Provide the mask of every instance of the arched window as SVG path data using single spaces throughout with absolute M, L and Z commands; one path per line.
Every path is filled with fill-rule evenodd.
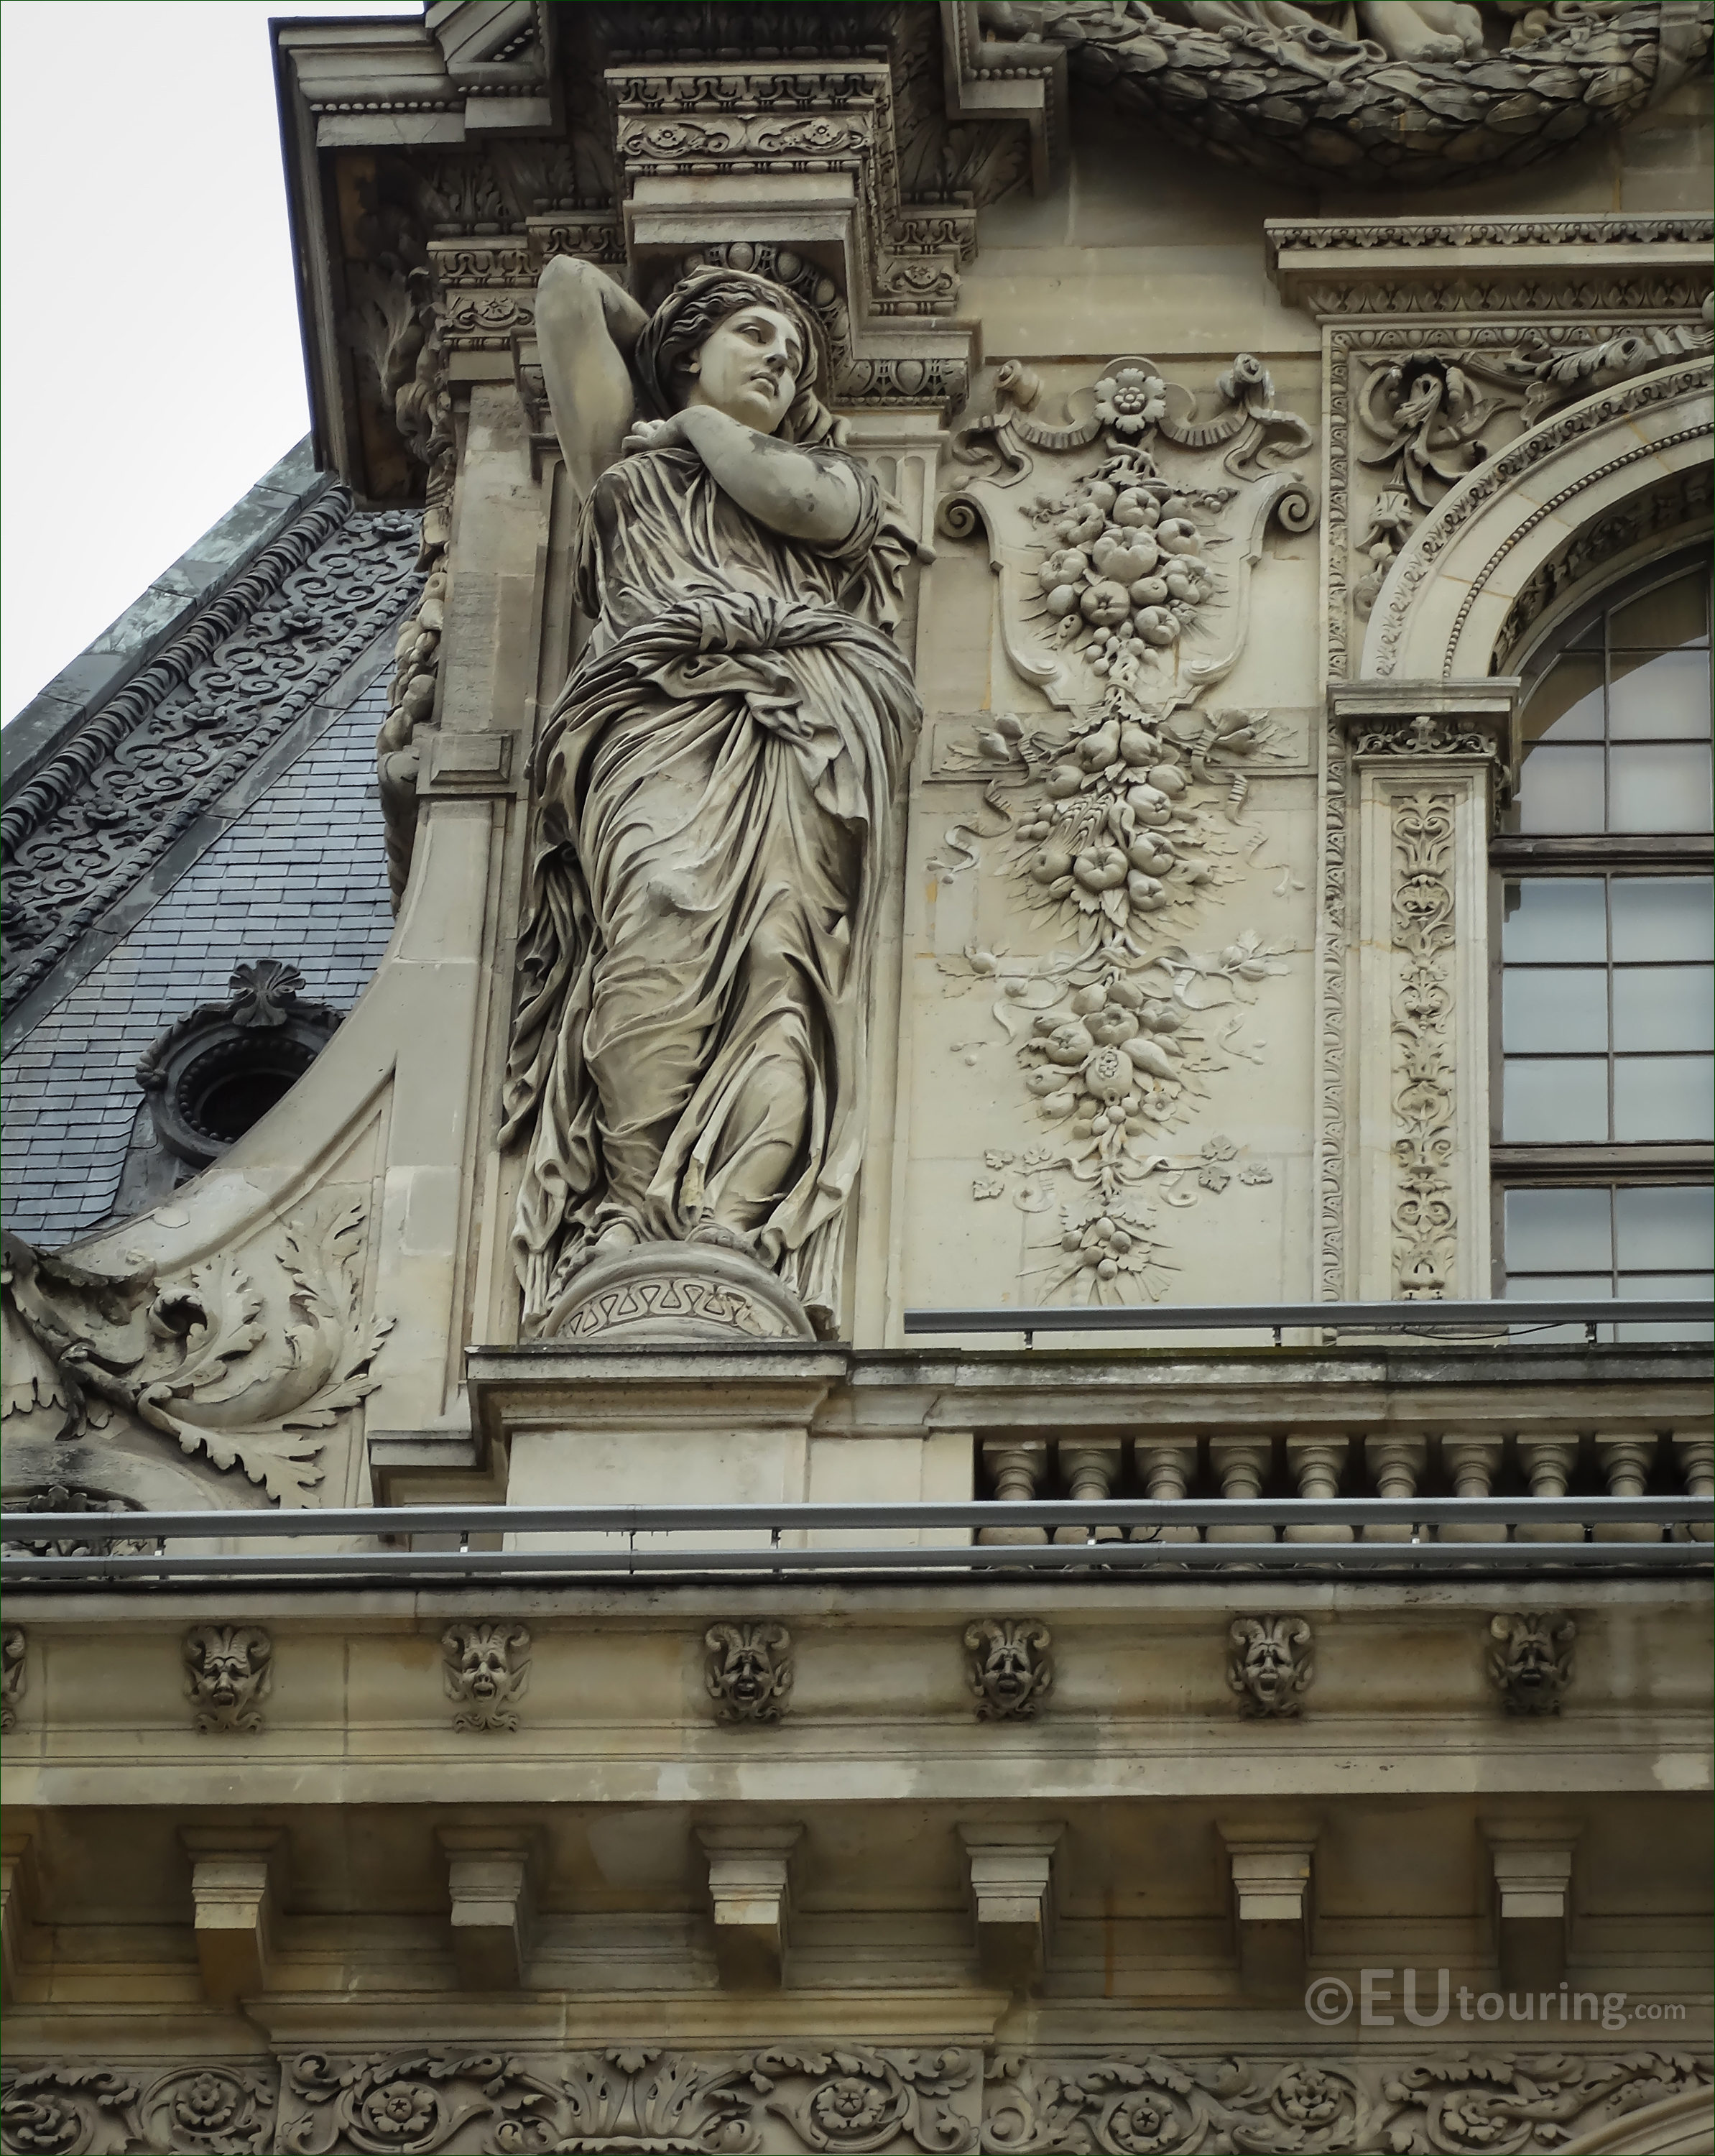
M 1525 662 L 1521 788 L 1492 856 L 1500 877 L 1498 1034 L 1492 1140 L 1503 1292 L 1517 1298 L 1708 1294 L 1711 1282 L 1712 1165 L 1715 1152 L 1715 892 L 1711 881 L 1711 578 L 1707 552 L 1660 562 L 1613 587 L 1549 637 Z M 1617 1327 L 1619 1337 L 1639 1337 L 1646 1327 Z

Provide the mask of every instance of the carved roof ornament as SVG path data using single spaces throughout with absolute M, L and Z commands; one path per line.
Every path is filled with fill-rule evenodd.
M 1027 62 L 1059 47 L 1071 78 L 1108 93 L 1123 112 L 1221 162 L 1278 179 L 1328 175 L 1350 187 L 1421 187 L 1521 170 L 1597 131 L 1627 123 L 1702 66 L 1710 50 L 1712 13 L 1705 0 L 1595 8 L 1556 0 L 1539 7 L 1505 0 L 1433 8 L 1404 0 L 1253 8 L 1236 0 L 1051 0 L 1042 5 L 1013 3 L 945 10 L 960 18 L 949 33 L 949 65 L 964 95 L 987 85 L 987 111 L 1006 110 L 1057 141 L 1059 128 L 1038 116 L 1054 90 L 1052 74 Z M 1019 70 L 1019 94 L 1009 105 L 994 87 L 1009 67 Z

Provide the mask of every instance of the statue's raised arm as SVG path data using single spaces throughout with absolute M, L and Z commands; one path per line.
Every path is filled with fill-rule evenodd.
M 919 711 L 909 666 L 889 633 L 912 537 L 816 393 L 826 362 L 819 324 L 791 294 L 758 276 L 713 267 L 693 273 L 649 318 L 598 270 L 558 259 L 544 274 L 538 319 L 544 370 L 567 470 L 583 495 L 574 574 L 589 636 L 535 749 L 536 829 L 520 956 L 521 997 L 508 1063 L 503 1143 L 526 1146 L 514 1234 L 527 1336 L 585 1335 L 658 1306 L 718 1334 L 826 1331 L 834 1322 L 845 1212 L 863 1154 L 870 978 L 897 788 Z
M 602 473 L 617 460 L 637 409 L 637 389 L 631 371 L 631 355 L 649 318 L 625 290 L 592 264 L 574 258 L 555 256 L 548 262 L 539 281 L 536 306 L 537 341 L 546 389 L 564 462 L 581 500 L 587 500 Z

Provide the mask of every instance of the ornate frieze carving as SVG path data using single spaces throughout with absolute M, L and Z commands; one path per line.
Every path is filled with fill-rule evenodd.
M 1395 1291 L 1405 1299 L 1438 1298 L 1445 1294 L 1456 1260 L 1457 1219 L 1451 1174 L 1456 1080 L 1449 1037 L 1454 993 L 1451 957 L 1456 933 L 1453 880 L 1455 794 L 1425 788 L 1397 796 L 1391 805 L 1395 869 L 1392 901 L 1394 943 L 1401 962 L 1397 968 L 1390 1029 L 1395 1045 L 1393 1260 Z
M 272 1645 L 269 1633 L 262 1626 L 202 1625 L 187 1630 L 182 1646 L 186 1673 L 186 1695 L 194 1706 L 194 1727 L 202 1733 L 255 1733 L 262 1728 L 262 1704 L 271 1686 Z
M 1495 1614 L 1490 1625 L 1491 1644 L 1487 1659 L 1488 1673 L 1507 1712 L 1529 1717 L 1559 1714 L 1571 1681 L 1576 1622 L 1563 1611 Z
M 18 1707 L 28 1688 L 28 1636 L 24 1627 L 8 1625 L 0 1630 L 0 1731 L 9 1731 L 16 1727 Z
M 1315 514 L 1308 488 L 1286 460 L 1309 445 L 1309 429 L 1277 403 L 1267 370 L 1242 354 L 1219 377 L 1211 413 L 1139 355 L 1117 358 L 1052 421 L 1034 372 L 1011 362 L 997 372 L 993 407 L 960 433 L 955 454 L 980 476 L 960 479 L 941 506 L 940 528 L 956 538 L 984 530 L 1001 579 L 1003 634 L 1013 667 L 1072 716 L 1047 725 L 1001 712 L 938 743 L 934 776 L 985 780 L 982 813 L 950 829 L 930 869 L 949 880 L 998 850 L 1021 908 L 1052 927 L 1052 947 L 1027 957 L 975 946 L 940 963 L 948 993 L 986 991 L 1050 1142 L 988 1151 L 974 1198 L 1003 1195 L 1056 1231 L 1041 1247 L 1047 1292 L 1108 1302 L 1166 1293 L 1173 1264 L 1144 1186 L 1178 1208 L 1225 1187 L 1235 1149 L 1222 1137 L 1170 1152 L 1166 1134 L 1189 1120 L 1210 1073 L 1257 1052 L 1241 1038 L 1242 1009 L 1285 964 L 1287 944 L 1247 929 L 1219 949 L 1198 952 L 1180 940 L 1222 889 L 1262 865 L 1262 827 L 1245 814 L 1254 773 L 1293 758 L 1287 726 L 1266 709 L 1206 707 L 1201 700 L 1232 670 L 1246 642 L 1251 584 L 1270 521 L 1298 531 Z M 1078 455 L 1084 468 L 1056 495 L 1019 491 L 1042 456 Z M 1265 1164 L 1248 1163 L 1240 1181 L 1269 1180 Z
M 261 1290 L 229 1250 L 218 1252 L 164 1281 L 146 1265 L 125 1276 L 95 1273 L 7 1235 L 3 1276 L 8 1381 L 3 1407 L 8 1436 L 98 1438 L 120 1415 L 129 1426 L 156 1430 L 222 1470 L 237 1467 L 279 1504 L 305 1504 L 323 1476 L 318 1462 L 327 1429 L 375 1389 L 371 1367 L 392 1322 L 364 1314 L 361 1276 L 367 1216 L 364 1202 L 331 1193 L 279 1227 L 275 1241 L 244 1257 L 264 1267 Z
M 717 1624 L 705 1632 L 704 1684 L 719 1722 L 730 1725 L 776 1723 L 787 1711 L 795 1676 L 791 1636 L 786 1627 L 776 1622 Z
M 346 671 L 397 619 L 414 587 L 415 521 L 396 512 L 354 515 L 348 491 L 331 488 L 91 719 L 8 804 L 1 819 L 8 886 L 5 997 L 11 1009 L 110 904 L 136 886 L 151 864 Z
M 443 1674 L 445 1695 L 459 1707 L 452 1725 L 458 1732 L 515 1732 L 520 1725 L 517 1703 L 528 1687 L 532 1639 L 527 1626 L 507 1620 L 460 1622 L 449 1626 L 443 1635 Z
M 969 1688 L 976 1702 L 976 1717 L 981 1721 L 1013 1721 L 1032 1717 L 1054 1681 L 1051 1631 L 1037 1620 L 1016 1619 L 974 1620 L 964 1634 Z
M 922 2046 L 909 2051 L 797 2039 L 775 2046 L 707 2053 L 627 2044 L 576 2052 L 428 2046 L 411 2050 L 332 2049 L 274 2059 L 113 2065 L 8 2063 L 0 2107 L 0 2146 L 11 2156 L 127 2148 L 150 2156 L 253 2156 L 274 2147 L 310 2156 L 429 2155 L 455 2147 L 603 2152 L 661 2148 L 786 2152 L 1104 2150 L 1124 2156 L 1234 2156 L 1234 2151 L 1383 2149 L 1404 2156 L 1505 2149 L 1509 2156 L 1539 2156 L 1666 2098 L 1708 2087 L 1712 2070 L 1702 2056 L 1642 2051 L 1484 2051 L 1480 2062 L 1457 2052 L 1195 2055 Z
M 1252 1718 L 1287 1718 L 1298 1717 L 1303 1710 L 1303 1696 L 1314 1676 L 1312 1630 L 1306 1619 L 1288 1615 L 1235 1618 L 1229 1627 L 1227 1682 L 1236 1697 L 1240 1715 Z
M 1512 172 L 1541 161 L 1588 132 L 1625 123 L 1701 67 L 1710 46 L 1707 12 L 1631 4 L 1591 19 L 1583 8 L 1519 10 L 1497 5 L 1426 8 L 1400 0 L 1359 6 L 1354 36 L 1350 9 L 1277 4 L 1264 15 L 1246 6 L 1129 5 L 1119 11 L 1099 0 L 1018 3 L 982 10 L 988 28 L 1018 54 L 1062 45 L 1072 76 L 1110 95 L 1120 110 L 1207 156 L 1277 178 L 1331 174 L 1344 186 L 1395 188 L 1467 182 L 1483 173 Z

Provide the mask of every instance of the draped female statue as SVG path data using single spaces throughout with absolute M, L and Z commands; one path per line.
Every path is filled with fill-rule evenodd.
M 724 1250 L 770 1270 L 824 1332 L 836 1306 L 842 1220 L 863 1152 L 868 1001 L 891 802 L 919 710 L 908 664 L 888 634 L 912 539 L 868 471 L 843 450 L 817 388 L 824 365 L 818 324 L 791 294 L 762 278 L 715 268 L 692 274 L 650 317 L 591 264 L 556 258 L 540 280 L 537 337 L 566 470 L 582 493 L 575 585 L 588 638 L 540 737 L 532 766 L 538 817 L 520 947 L 522 989 L 508 1069 L 503 1143 L 527 1145 L 513 1237 L 529 1336 L 552 1337 L 611 1259 L 663 1244 Z

